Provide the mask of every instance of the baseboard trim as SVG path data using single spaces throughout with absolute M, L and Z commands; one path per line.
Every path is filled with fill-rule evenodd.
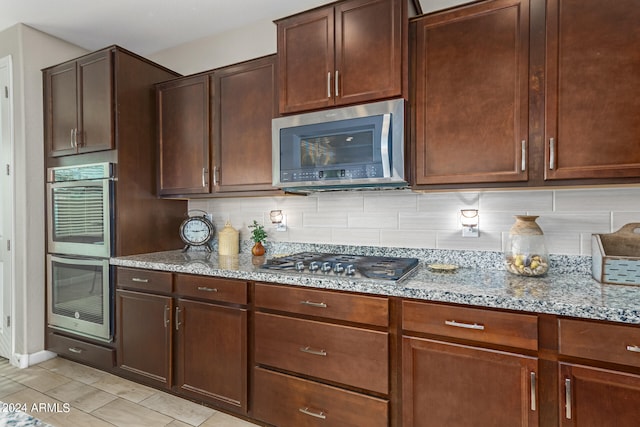
M 35 353 L 29 354 L 22 354 L 14 353 L 14 354 L 11 360 L 11 364 L 19 368 L 26 368 L 30 366 L 36 365 L 45 361 L 53 358 L 57 356 L 57 354 L 46 350 L 42 350 Z

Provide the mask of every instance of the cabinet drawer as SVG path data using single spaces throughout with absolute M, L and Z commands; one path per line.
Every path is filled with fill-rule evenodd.
M 380 326 L 388 326 L 389 318 L 388 299 L 383 297 L 375 297 L 319 290 L 315 290 L 296 287 L 271 285 L 257 283 L 255 287 L 255 305 L 258 307 L 301 314 L 317 316 L 332 319 L 348 321 Z
M 159 271 L 118 267 L 116 276 L 118 287 L 129 289 L 160 293 L 172 293 L 172 273 Z
M 111 370 L 115 364 L 115 349 L 88 343 L 54 333 L 49 332 L 47 339 L 47 350 L 54 352 L 61 356 L 105 370 Z
M 597 360 L 608 362 L 640 367 L 640 327 L 607 324 L 567 319 L 559 319 L 559 352 L 564 355 Z
M 484 309 L 478 309 L 408 301 L 403 301 L 403 318 L 402 323 L 404 331 L 409 331 L 477 341 L 487 343 L 533 350 L 538 348 L 537 316 L 533 315 L 507 313 Z
M 255 313 L 255 359 L 256 363 L 270 366 L 385 394 L 388 394 L 388 333 L 375 331 L 262 313 Z
M 255 387 L 253 413 L 255 418 L 280 427 L 322 426 L 331 427 L 357 426 L 378 427 L 388 427 L 388 401 L 326 385 L 255 367 Z
M 217 301 L 247 305 L 247 286 L 246 282 L 235 280 L 222 279 L 203 276 L 181 274 L 177 274 L 175 278 L 176 291 L 180 296 L 193 297 L 206 300 Z

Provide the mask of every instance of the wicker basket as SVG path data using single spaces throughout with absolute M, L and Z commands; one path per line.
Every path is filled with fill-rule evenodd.
M 629 285 L 640 285 L 640 223 L 631 223 L 624 226 L 614 233 L 606 234 L 594 234 L 592 237 L 592 273 L 594 278 L 603 283 L 607 283 Z

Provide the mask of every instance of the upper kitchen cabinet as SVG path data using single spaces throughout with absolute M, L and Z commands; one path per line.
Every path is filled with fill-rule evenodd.
M 337 105 L 351 104 L 404 95 L 407 82 L 407 3 L 402 0 L 347 0 L 276 21 L 279 74 L 279 111 L 283 114 L 325 108 Z
M 271 131 L 271 119 L 276 116 L 275 55 L 271 55 L 207 72 L 162 83 L 156 86 L 158 119 L 159 161 L 159 195 L 167 197 L 191 197 L 262 194 L 266 191 L 277 192 L 272 186 Z
M 640 9 L 636 0 L 621 0 L 613 2 L 603 2 L 599 0 L 548 0 L 547 5 L 547 63 L 545 151 L 545 180 L 640 177 L 640 49 Z
M 529 0 L 493 0 L 421 17 L 412 22 L 412 54 L 415 59 L 412 73 L 414 77 L 413 100 L 415 116 L 412 158 L 415 185 L 528 181 L 528 132 Z
M 208 194 L 210 190 L 209 179 L 210 150 L 209 145 L 209 76 L 205 74 L 191 77 L 181 78 L 156 85 L 156 94 L 158 122 L 158 192 L 159 196 L 176 195 Z
M 213 172 L 215 191 L 222 192 L 273 190 L 272 181 L 272 147 L 271 120 L 277 116 L 277 109 L 275 84 L 276 80 L 276 66 L 275 55 L 266 57 L 217 70 L 213 75 L 213 132 L 212 136 L 215 163 Z
M 53 157 L 86 152 L 114 149 L 113 116 L 113 50 L 108 49 L 44 70 L 46 141 L 46 149 L 49 157 Z

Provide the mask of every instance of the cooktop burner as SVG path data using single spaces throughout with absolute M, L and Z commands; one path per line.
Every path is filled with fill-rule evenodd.
M 351 255 L 305 252 L 296 254 L 268 259 L 260 268 L 271 270 L 284 271 L 292 271 L 300 273 L 320 275 L 375 279 L 395 281 L 399 281 L 407 277 L 419 264 L 418 258 L 408 258 L 373 256 Z

